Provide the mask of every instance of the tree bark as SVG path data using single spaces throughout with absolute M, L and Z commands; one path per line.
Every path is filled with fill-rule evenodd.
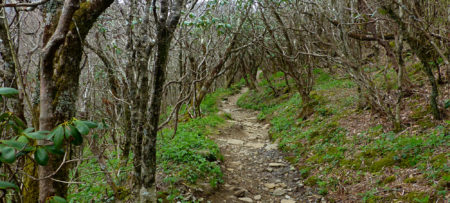
M 3 44 L 0 49 L 0 53 L 3 59 L 4 63 L 4 75 L 2 75 L 5 87 L 9 87 L 21 90 L 20 91 L 19 96 L 9 99 L 11 103 L 12 108 L 12 112 L 23 121 L 27 126 L 27 122 L 25 117 L 23 99 L 25 92 L 23 85 L 20 89 L 17 80 L 23 79 L 20 77 L 15 77 L 22 73 L 20 73 L 20 63 L 18 60 L 16 50 L 12 40 L 11 40 L 8 26 L 9 26 L 6 14 L 4 8 L 2 8 L 2 15 L 4 18 L 2 22 L 0 22 L 0 38 Z M 38 182 L 27 176 L 23 176 L 23 188 L 22 190 L 23 202 L 28 203 L 34 202 L 38 198 L 39 194 L 39 189 Z M 26 155 L 24 162 L 24 172 L 31 176 L 35 177 L 38 176 L 37 166 L 33 160 Z M 4 3 L 1 0 L 0 3 Z
M 430 105 L 434 119 L 441 120 L 442 116 L 438 104 L 438 98 L 439 94 L 438 89 L 438 85 L 433 73 L 433 66 L 438 66 L 436 62 L 439 55 L 431 44 L 423 31 L 417 30 L 412 30 L 417 32 L 412 32 L 406 28 L 406 24 L 402 20 L 394 11 L 391 7 L 387 6 L 383 6 L 383 9 L 385 9 L 390 17 L 397 23 L 402 31 L 403 36 L 414 52 L 417 55 L 424 67 L 424 70 L 428 78 L 431 88 L 430 101 Z
M 79 79 L 81 71 L 80 64 L 82 53 L 82 42 L 85 38 L 93 24 L 101 13 L 109 7 L 113 0 L 96 0 L 84 2 L 80 6 L 78 0 L 66 0 L 61 11 L 49 11 L 44 14 L 51 20 L 45 26 L 43 42 L 44 46 L 42 54 L 40 72 L 40 113 L 39 122 L 40 130 L 51 130 L 61 123 L 74 117 L 76 112 L 75 105 L 78 93 Z M 65 198 L 67 191 L 67 184 L 62 182 L 67 181 L 69 169 L 69 164 L 61 163 L 63 159 L 62 155 L 51 154 L 48 165 L 39 167 L 39 185 L 40 191 L 39 198 L 39 202 L 45 202 L 49 197 L 57 195 Z M 45 178 L 56 171 L 60 164 L 64 165 L 57 171 L 55 175 L 49 178 Z M 49 141 L 40 141 L 40 144 L 50 144 Z M 49 2 L 55 4 L 57 2 Z
M 181 13 L 181 10 L 184 6 L 184 0 L 179 0 L 173 1 L 169 11 L 169 4 L 168 0 L 161 0 L 160 13 L 159 19 L 157 16 L 155 1 L 153 1 L 154 16 L 157 21 L 156 55 L 156 57 L 154 64 L 154 69 L 152 85 L 151 96 L 148 119 L 148 123 L 145 128 L 148 133 L 144 133 L 144 137 L 142 145 L 143 152 L 141 172 L 142 174 L 142 184 L 140 190 L 140 202 L 149 203 L 156 202 L 156 188 L 155 184 L 156 178 L 156 141 L 160 116 L 161 105 L 163 94 L 164 85 L 166 77 L 165 73 L 169 57 L 169 51 L 172 38 L 179 21 Z M 143 89 L 143 91 L 148 91 L 147 89 Z

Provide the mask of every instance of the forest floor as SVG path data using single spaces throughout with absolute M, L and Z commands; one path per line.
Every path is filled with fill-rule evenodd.
M 307 190 L 299 179 L 297 170 L 283 159 L 283 154 L 277 148 L 278 144 L 270 141 L 268 131 L 270 125 L 258 121 L 257 117 L 258 111 L 243 109 L 237 106 L 237 100 L 249 89 L 245 88 L 240 93 L 229 97 L 223 100 L 219 107 L 222 113 L 230 115 L 231 119 L 227 121 L 229 125 L 219 131 L 218 135 L 213 138 L 219 146 L 220 150 L 224 157 L 224 162 L 221 166 L 224 174 L 224 182 L 217 191 L 206 199 L 212 202 L 280 202 L 284 203 L 305 202 L 322 202 L 322 197 Z
M 175 137 L 171 128 L 163 130 L 158 138 L 158 180 L 157 189 L 160 202 L 221 202 L 285 202 L 447 202 L 450 197 L 449 189 L 450 185 L 449 166 L 450 120 L 436 121 L 431 118 L 426 97 L 428 88 L 416 88 L 414 94 L 405 99 L 402 117 L 406 128 L 398 133 L 394 133 L 385 118 L 368 109 L 357 109 L 359 99 L 356 92 L 356 86 L 349 78 L 334 76 L 319 70 L 316 73 L 316 84 L 310 96 L 318 103 L 314 106 L 315 113 L 306 119 L 299 118 L 298 114 L 303 106 L 300 95 L 291 89 L 281 73 L 274 73 L 270 79 L 271 83 L 265 80 L 258 81 L 257 91 L 242 88 L 244 81 L 228 89 L 219 89 L 210 94 L 202 104 L 203 117 L 182 120 Z M 449 102 L 450 96 L 445 86 L 441 91 L 443 100 Z M 444 107 L 445 114 L 450 116 L 450 109 Z M 411 78 L 424 77 L 414 73 Z

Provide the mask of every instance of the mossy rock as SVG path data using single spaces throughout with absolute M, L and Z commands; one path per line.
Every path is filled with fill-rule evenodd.
M 383 185 L 386 184 L 388 184 L 394 182 L 396 180 L 396 176 L 394 175 L 390 175 L 392 176 L 385 177 L 381 182 Z
M 313 187 L 312 186 L 318 185 L 317 184 L 317 183 L 319 180 L 319 178 L 315 176 L 311 176 L 305 180 L 304 183 L 305 185 Z
M 285 160 L 292 164 L 294 164 L 298 161 L 297 160 L 296 156 L 288 156 L 284 157 Z
M 307 159 L 306 160 L 307 163 L 318 164 L 323 163 L 324 161 L 324 156 L 320 154 L 316 154 L 312 156 Z
M 426 202 L 433 202 L 428 194 L 424 192 L 410 192 L 405 195 L 401 197 L 401 199 L 406 201 L 407 202 L 421 203 Z
M 394 165 L 399 161 L 395 160 L 394 155 L 390 154 L 385 157 L 382 158 L 377 161 L 373 162 L 369 167 L 370 172 L 377 172 L 381 170 L 386 167 L 389 167 Z
M 428 129 L 436 126 L 436 124 L 434 124 L 431 120 L 427 119 L 424 119 L 420 120 L 416 123 L 423 129 Z
M 371 148 L 371 149 L 364 150 L 364 151 L 359 154 L 359 156 L 361 156 L 365 158 L 369 158 L 378 157 L 379 155 L 379 150 Z
M 340 165 L 346 168 L 352 169 L 355 170 L 360 170 L 361 168 L 361 164 L 363 163 L 359 160 L 355 159 L 345 159 L 340 162 Z
M 440 154 L 433 157 L 430 162 L 434 168 L 442 168 L 448 163 L 448 159 L 447 154 L 443 153 L 444 154 Z
M 415 177 L 412 177 L 404 179 L 404 181 L 402 182 L 407 183 L 417 183 L 417 178 Z

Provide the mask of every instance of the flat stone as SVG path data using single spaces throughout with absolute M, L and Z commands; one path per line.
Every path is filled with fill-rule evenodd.
M 286 165 L 282 163 L 281 163 L 269 163 L 269 166 L 272 167 L 281 167 Z
M 288 186 L 284 183 L 279 183 L 278 185 L 283 188 L 287 187 Z
M 265 187 L 269 189 L 272 189 L 276 187 L 276 184 L 274 183 L 268 183 L 264 184 Z
M 244 198 L 240 198 L 238 199 L 244 202 L 247 202 L 252 203 L 253 201 L 251 198 L 247 197 L 242 197 Z
M 250 135 L 249 138 L 250 140 L 254 140 L 258 138 L 257 137 L 256 135 Z
M 255 195 L 253 199 L 257 200 L 261 200 L 262 196 L 260 195 L 256 195 L 256 197 Z
M 262 148 L 264 145 L 264 143 L 258 143 L 254 142 L 256 143 L 250 142 L 248 143 L 247 143 L 244 145 L 249 147 L 256 148 Z
M 239 197 L 244 197 L 246 192 L 245 190 L 241 189 L 238 190 L 234 192 L 234 196 Z
M 284 195 L 286 192 L 285 190 L 281 188 L 278 188 L 274 190 L 273 195 L 278 196 Z
M 287 199 L 283 199 L 282 201 L 281 199 L 281 203 L 295 203 L 295 201 L 293 200 Z
M 231 165 L 236 166 L 242 165 L 241 164 L 241 162 L 240 161 L 236 161 L 234 162 L 230 162 Z
M 244 141 L 235 139 L 231 139 L 227 140 L 228 145 L 229 144 L 238 145 L 243 145 L 244 143 Z
M 266 146 L 265 149 L 266 150 L 276 150 L 278 148 L 277 144 L 270 144 Z
M 231 110 L 229 109 L 222 109 L 223 112 L 229 114 L 231 114 Z

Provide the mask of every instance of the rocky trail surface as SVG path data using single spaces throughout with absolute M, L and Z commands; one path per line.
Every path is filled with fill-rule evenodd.
M 221 130 L 218 136 L 213 139 L 219 146 L 224 157 L 224 162 L 222 165 L 222 170 L 224 174 L 224 184 L 222 184 L 218 191 L 206 198 L 210 202 L 239 202 L 284 203 L 307 202 L 325 202 L 319 195 L 312 194 L 310 190 L 305 187 L 300 179 L 298 171 L 286 161 L 284 160 L 281 152 L 277 150 L 277 144 L 270 141 L 268 136 L 269 124 L 259 123 L 256 116 L 258 112 L 239 108 L 236 104 L 238 98 L 248 89 L 244 89 L 240 94 L 234 95 L 223 101 L 220 106 L 221 112 L 231 115 L 228 127 Z

